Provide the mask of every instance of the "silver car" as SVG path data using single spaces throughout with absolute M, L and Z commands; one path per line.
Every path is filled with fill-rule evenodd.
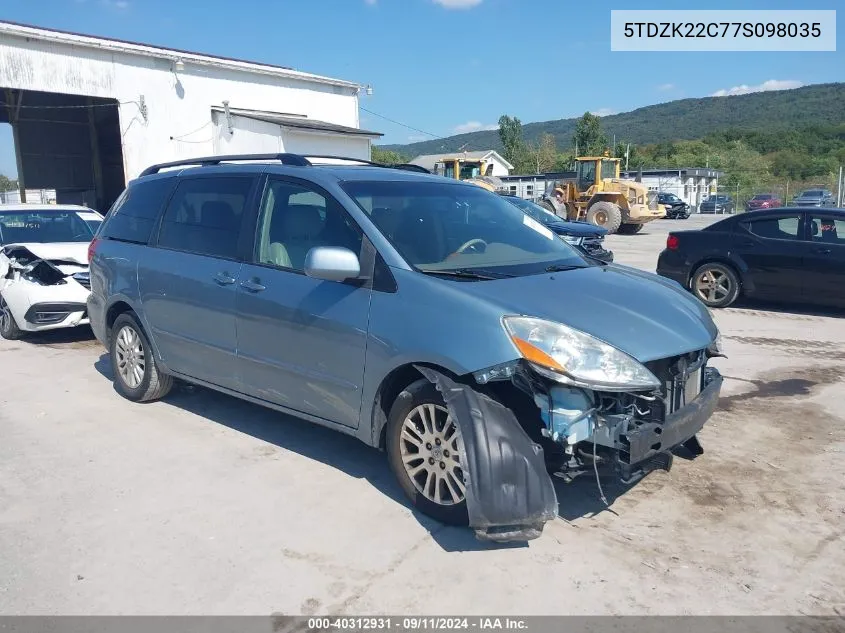
M 404 492 L 418 509 L 445 523 L 471 526 L 480 538 L 500 541 L 535 538 L 559 509 L 550 473 L 566 479 L 607 468 L 632 482 L 658 463 L 668 467 L 673 449 L 701 452 L 696 436 L 717 405 L 722 378 L 707 362 L 719 352 L 718 333 L 707 309 L 676 283 L 645 272 L 588 259 L 510 203 L 480 187 L 413 171 L 370 164 L 325 165 L 320 157 L 286 155 L 218 157 L 152 167 L 130 185 L 114 205 L 91 247 L 89 317 L 97 338 L 110 350 L 116 389 L 131 401 L 148 401 L 166 396 L 176 378 L 213 389 L 336 429 L 384 450 Z

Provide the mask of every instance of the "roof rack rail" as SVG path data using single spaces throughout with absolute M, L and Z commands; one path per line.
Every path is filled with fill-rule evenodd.
M 431 174 L 431 171 L 421 166 L 409 163 L 395 164 L 392 165 L 383 163 L 379 163 L 362 159 L 346 157 L 334 155 L 314 155 L 308 154 L 303 156 L 307 159 L 319 159 L 342 160 L 375 167 L 395 169 Z
M 357 164 L 383 168 L 404 170 L 430 174 L 431 171 L 418 165 L 410 164 L 404 164 L 390 165 L 356 158 L 333 155 L 304 155 L 289 153 L 278 153 L 276 154 L 249 154 L 200 157 L 152 165 L 141 172 L 140 177 L 158 173 L 164 169 L 173 167 L 206 166 L 215 166 L 225 162 L 250 161 L 280 161 L 283 165 L 308 167 L 315 165 L 310 159 L 323 159 L 345 161 Z
M 311 162 L 301 155 L 289 153 L 279 153 L 275 154 L 255 154 L 227 155 L 193 158 L 153 165 L 144 170 L 139 177 L 155 174 L 166 168 L 184 166 L 214 166 L 224 162 L 247 161 L 268 161 L 275 160 L 280 161 L 283 165 L 298 166 L 310 166 Z

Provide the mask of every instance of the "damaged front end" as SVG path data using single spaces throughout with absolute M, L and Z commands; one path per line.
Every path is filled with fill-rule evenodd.
M 39 245 L 10 244 L 0 248 L 0 290 L 5 304 L 11 312 L 17 325 L 23 330 L 51 329 L 57 327 L 70 327 L 87 323 L 87 311 L 86 302 L 90 289 L 89 268 L 76 253 L 79 249 L 77 244 L 70 244 L 66 258 L 46 258 L 39 256 Z M 51 255 L 57 245 L 50 244 Z
M 723 380 L 717 369 L 706 366 L 709 357 L 721 355 L 714 347 L 642 364 L 656 381 L 650 387 L 632 390 L 615 389 L 608 385 L 590 385 L 522 358 L 473 374 L 474 382 L 453 380 L 424 366 L 417 368 L 438 387 L 463 437 L 469 523 L 480 539 L 496 541 L 530 540 L 539 536 L 545 523 L 557 516 L 557 501 L 551 475 L 567 482 L 586 472 L 594 472 L 598 481 L 599 468 L 613 470 L 624 483 L 633 483 L 655 468 L 670 469 L 675 449 L 684 446 L 694 457 L 703 451 L 696 437 L 717 406 Z

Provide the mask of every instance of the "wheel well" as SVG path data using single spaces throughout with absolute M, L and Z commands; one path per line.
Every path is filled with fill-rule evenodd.
M 716 263 L 725 266 L 733 271 L 737 278 L 740 292 L 742 291 L 743 283 L 743 279 L 741 274 L 737 267 L 730 261 L 717 257 L 710 257 L 702 260 L 690 267 L 690 271 L 686 285 L 688 289 L 690 288 L 693 276 L 698 269 L 705 264 Z
M 106 330 L 107 336 L 110 335 L 111 328 L 118 317 L 122 314 L 128 312 L 132 312 L 132 308 L 127 303 L 122 301 L 118 301 L 109 308 L 106 315 Z
M 372 415 L 373 437 L 376 447 L 383 450 L 385 447 L 387 420 L 391 407 L 401 392 L 411 384 L 424 377 L 411 363 L 396 368 L 385 377 L 377 390 Z M 425 366 L 445 374 L 454 379 L 456 376 L 448 370 L 440 366 L 428 363 L 416 363 L 416 365 Z

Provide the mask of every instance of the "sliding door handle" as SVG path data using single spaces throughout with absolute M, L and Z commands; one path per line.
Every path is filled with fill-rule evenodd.
M 226 272 L 219 272 L 213 276 L 213 280 L 217 283 L 221 285 L 231 285 L 235 283 L 236 279 L 232 277 Z

